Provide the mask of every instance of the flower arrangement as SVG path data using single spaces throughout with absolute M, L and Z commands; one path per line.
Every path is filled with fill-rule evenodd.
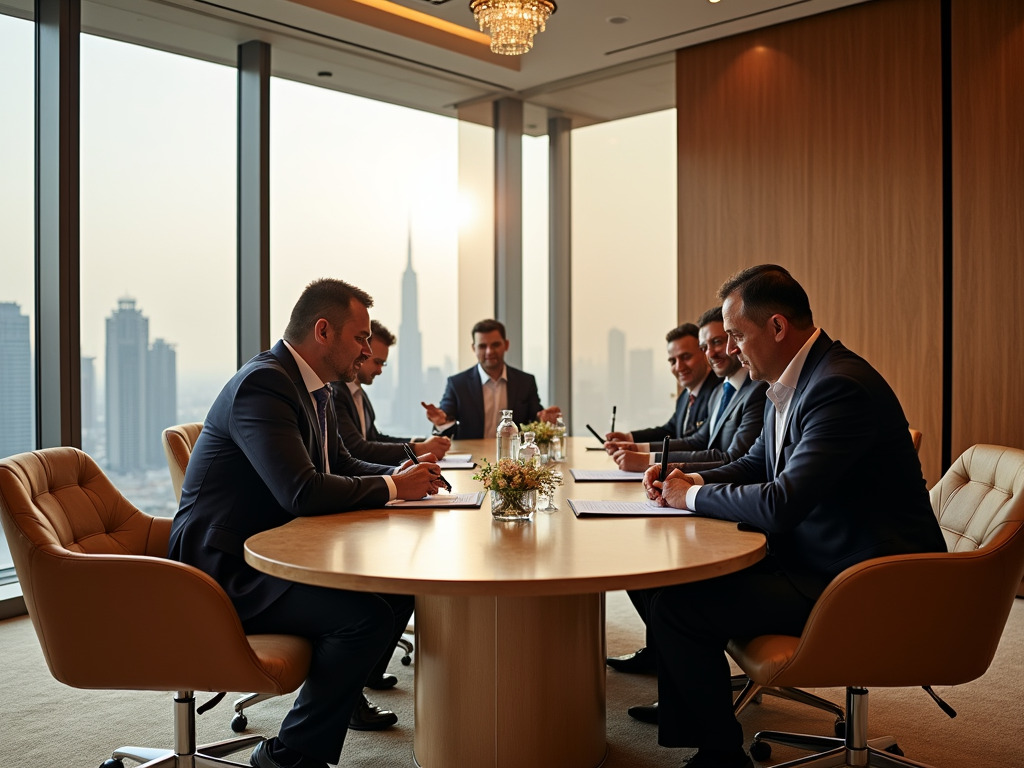
M 556 426 L 547 422 L 541 421 L 536 421 L 520 425 L 521 433 L 530 432 L 535 433 L 535 440 L 538 446 L 549 445 L 558 434 Z
M 472 479 L 481 481 L 485 489 L 509 495 L 521 494 L 530 491 L 537 491 L 541 494 L 549 496 L 554 493 L 557 486 L 554 469 L 544 465 L 527 464 L 508 458 L 504 458 L 492 465 L 484 457 L 482 467 Z

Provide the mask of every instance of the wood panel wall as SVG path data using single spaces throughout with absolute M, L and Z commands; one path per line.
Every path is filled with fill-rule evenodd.
M 952 457 L 956 457 L 973 443 L 988 443 L 1024 447 L 1024 211 L 1024 4 L 1018 0 L 954 0 L 952 6 L 953 250 L 953 361 Z
M 870 361 L 887 379 L 899 396 L 911 425 L 925 433 L 920 455 L 929 486 L 940 478 L 942 314 L 942 145 L 940 7 L 938 0 L 880 0 L 682 50 L 677 54 L 679 304 L 681 320 L 691 320 L 716 302 L 716 289 L 731 273 L 750 265 L 771 261 L 787 267 L 808 291 L 817 324 Z

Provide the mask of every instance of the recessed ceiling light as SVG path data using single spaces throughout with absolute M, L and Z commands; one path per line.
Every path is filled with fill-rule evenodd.
M 714 4 L 720 2 L 720 0 L 709 0 L 709 2 Z
M 624 24 L 630 21 L 630 18 L 627 16 L 623 16 L 619 15 L 608 17 L 606 20 L 608 23 L 617 25 Z
M 329 71 L 320 71 L 317 73 L 318 77 L 323 77 L 328 78 L 333 76 L 333 73 Z

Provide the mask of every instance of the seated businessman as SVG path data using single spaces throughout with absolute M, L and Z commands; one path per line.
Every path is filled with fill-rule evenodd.
M 502 410 L 512 410 L 516 424 L 539 420 L 554 422 L 561 413 L 557 405 L 544 409 L 541 405 L 535 379 L 532 375 L 506 365 L 503 359 L 510 345 L 504 325 L 495 319 L 479 321 L 472 329 L 473 347 L 479 364 L 448 378 L 446 389 L 439 406 L 423 403 L 427 417 L 433 423 L 435 432 L 463 439 L 477 439 L 495 436 Z
M 639 444 L 663 440 L 664 437 L 681 438 L 693 433 L 706 421 L 708 414 L 708 402 L 722 380 L 713 373 L 704 353 L 700 348 L 698 325 L 686 322 L 666 334 L 668 362 L 680 388 L 674 414 L 663 426 L 623 432 L 610 432 L 606 434 L 606 441 Z
M 692 435 L 670 442 L 669 460 L 673 468 L 695 471 L 720 466 L 743 456 L 761 434 L 767 387 L 766 381 L 752 381 L 736 354 L 730 354 L 723 322 L 722 307 L 716 307 L 704 313 L 698 322 L 700 345 L 714 374 L 722 377 L 722 385 L 717 388 L 709 403 L 710 418 Z M 629 590 L 627 593 L 647 627 L 646 646 L 629 655 L 607 658 L 607 664 L 621 673 L 652 673 L 656 671 L 656 643 L 649 626 L 649 590 Z M 636 452 L 619 448 L 613 455 L 620 468 L 631 471 L 645 471 L 652 463 L 661 464 L 661 452 Z M 650 707 L 632 707 L 629 714 L 640 719 L 651 719 Z
M 365 461 L 398 466 L 406 460 L 405 446 L 410 445 L 417 454 L 428 453 L 440 460 L 451 446 L 448 437 L 434 436 L 421 442 L 414 442 L 409 438 L 394 437 L 380 433 L 375 426 L 375 412 L 364 387 L 370 386 L 386 365 L 390 348 L 396 341 L 395 336 L 377 320 L 371 320 L 372 335 L 369 342 L 372 354 L 358 366 L 355 380 L 350 382 L 336 382 L 332 384 L 334 405 L 337 417 L 340 438 L 346 449 L 354 456 Z
M 685 464 L 688 472 L 711 468 L 734 460 L 745 454 L 760 433 L 767 387 L 766 383 L 752 381 L 737 356 L 729 353 L 727 336 L 724 330 L 721 307 L 716 307 L 704 313 L 698 321 L 700 346 L 713 372 L 723 381 L 711 397 L 708 406 L 709 418 L 691 435 L 670 441 L 670 462 Z M 614 441 L 606 444 L 618 466 L 626 471 L 645 471 L 650 465 L 662 461 L 658 444 L 643 445 Z
M 815 326 L 806 292 L 782 266 L 762 265 L 744 270 L 725 283 L 720 291 L 730 352 L 737 355 L 754 380 L 769 383 L 762 433 L 745 456 L 724 466 L 694 475 L 675 470 L 661 483 L 655 467 L 648 470 L 644 483 L 649 497 L 666 506 L 692 510 L 699 515 L 741 523 L 766 532 L 768 556 L 759 563 L 739 572 L 704 581 L 651 590 L 649 622 L 657 644 L 659 745 L 699 749 L 688 768 L 751 768 L 752 762 L 743 749 L 743 731 L 733 712 L 730 667 L 724 650 L 729 639 L 771 634 L 798 636 L 818 597 L 833 578 L 848 567 L 876 557 L 947 550 L 933 512 L 901 403 L 884 379 L 871 365 Z
M 283 525 L 297 517 L 334 514 L 350 510 L 381 507 L 392 499 L 413 500 L 436 492 L 441 484 L 439 467 L 428 454 L 418 466 L 408 463 L 397 468 L 359 461 L 350 456 L 339 441 L 328 381 L 352 381 L 358 365 L 371 354 L 369 309 L 373 300 L 363 291 L 340 280 L 323 279 L 307 285 L 293 309 L 283 339 L 242 366 L 221 391 L 210 410 L 185 472 L 180 506 L 171 527 L 169 557 L 204 570 L 222 586 L 235 607 L 247 634 L 291 634 L 308 637 L 314 646 L 309 673 L 277 736 L 256 746 L 249 761 L 257 768 L 322 768 L 338 762 L 348 728 L 377 729 L 395 723 L 396 715 L 373 708 L 362 695 L 363 684 L 380 685 L 385 668 L 413 609 L 413 597 L 331 589 L 290 582 L 258 571 L 245 562 L 242 545 L 251 535 Z

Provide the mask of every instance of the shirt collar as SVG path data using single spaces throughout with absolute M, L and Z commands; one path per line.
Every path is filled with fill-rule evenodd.
M 311 393 L 323 388 L 325 384 L 317 375 L 297 351 L 286 341 L 283 342 L 293 357 L 298 367 L 307 391 Z
M 734 390 L 738 392 L 749 377 L 749 370 L 741 367 L 738 371 L 726 379 L 734 389 Z
M 688 393 L 693 396 L 696 397 L 700 391 L 704 384 L 711 377 L 713 373 L 709 367 L 706 371 L 704 378 L 700 382 L 694 386 L 688 389 Z
M 482 385 L 485 385 L 492 380 L 490 376 L 482 367 L 478 362 L 477 369 Z M 507 384 L 507 366 L 503 366 L 502 372 L 498 380 L 505 380 Z
M 794 390 L 796 389 L 802 370 L 811 348 L 821 333 L 821 329 L 817 328 L 790 362 L 779 378 L 777 383 Z
M 359 380 L 354 381 L 346 383 L 349 390 L 353 395 L 362 388 Z

